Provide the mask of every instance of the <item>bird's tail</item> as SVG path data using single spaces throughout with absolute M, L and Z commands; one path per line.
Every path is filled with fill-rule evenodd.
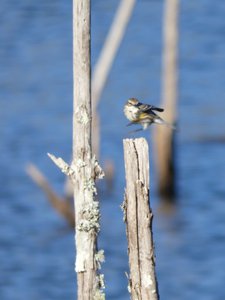
M 155 121 L 155 123 L 159 124 L 164 125 L 174 130 L 177 128 L 174 126 L 174 125 L 167 122 L 160 118 L 157 118 Z

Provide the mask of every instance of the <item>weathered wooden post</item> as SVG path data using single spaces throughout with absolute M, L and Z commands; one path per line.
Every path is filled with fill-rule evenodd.
M 75 209 L 76 221 L 76 266 L 78 289 L 77 299 L 84 300 L 93 299 L 97 285 L 96 277 L 96 272 L 97 268 L 95 260 L 97 241 L 97 236 L 99 229 L 99 204 L 95 198 L 96 190 L 94 180 L 95 176 L 94 171 L 94 164 L 92 156 L 91 139 L 91 120 L 92 116 L 91 111 L 91 71 L 90 40 L 91 36 L 90 21 L 90 0 L 73 0 L 73 71 L 74 93 L 73 122 L 73 159 L 72 164 L 76 171 L 74 186 Z
M 102 289 L 104 288 L 103 275 L 98 273 L 98 269 L 103 258 L 103 251 L 97 252 L 97 236 L 100 229 L 99 224 L 100 213 L 99 212 L 99 203 L 96 197 L 97 193 L 95 183 L 95 178 L 102 178 L 103 173 L 92 153 L 91 138 L 92 111 L 91 108 L 91 92 L 90 31 L 90 0 L 73 0 L 73 68 L 74 96 L 73 119 L 73 158 L 71 166 L 65 163 L 61 158 L 57 158 L 50 154 L 50 158 L 60 167 L 62 171 L 70 177 L 73 183 L 74 191 L 74 199 L 76 226 L 75 228 L 76 250 L 76 261 L 77 283 L 78 289 L 77 296 L 77 300 L 104 299 L 104 295 Z
M 155 269 L 155 263 L 152 230 L 152 218 L 153 216 L 149 204 L 149 163 L 148 146 L 147 142 L 143 137 L 138 139 L 126 139 L 123 141 L 124 149 L 125 168 L 126 178 L 126 186 L 124 204 L 123 202 L 124 219 L 126 224 L 126 228 L 128 243 L 128 250 L 130 271 L 129 282 L 129 292 L 130 290 L 132 300 L 158 300 L 159 298 Z
M 178 8 L 179 0 L 165 0 L 164 17 L 164 42 L 163 61 L 162 106 L 166 111 L 161 115 L 165 120 L 172 124 L 176 123 L 177 90 L 178 70 L 177 65 L 178 31 Z M 158 126 L 155 131 L 155 136 L 157 152 L 157 159 L 158 179 L 159 183 L 158 186 L 160 194 L 167 199 L 173 199 L 175 195 L 175 177 L 174 154 L 175 151 L 174 146 L 174 140 L 176 131 Z

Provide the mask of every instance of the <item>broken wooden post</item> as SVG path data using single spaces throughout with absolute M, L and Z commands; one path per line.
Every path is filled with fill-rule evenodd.
M 164 17 L 164 43 L 163 60 L 162 105 L 165 111 L 162 115 L 163 119 L 172 124 L 176 123 L 177 90 L 178 67 L 177 66 L 178 30 L 178 10 L 179 0 L 165 0 Z M 158 189 L 160 194 L 164 199 L 173 201 L 175 194 L 175 183 L 174 148 L 174 140 L 176 131 L 157 126 L 155 133 L 156 146 L 157 150 Z
M 154 250 L 152 232 L 152 218 L 153 216 L 149 204 L 149 163 L 148 146 L 147 142 L 143 137 L 138 139 L 127 139 L 123 140 L 126 178 L 126 186 L 124 202 L 123 204 L 124 218 L 126 224 L 126 228 L 128 243 L 128 250 L 130 271 L 129 282 L 129 292 L 130 290 L 132 300 L 158 300 L 159 298 L 156 276 L 155 269 L 155 265 Z

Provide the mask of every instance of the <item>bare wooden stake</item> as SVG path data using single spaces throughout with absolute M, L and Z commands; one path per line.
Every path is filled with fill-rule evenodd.
M 179 0 L 165 0 L 164 17 L 164 40 L 163 63 L 163 72 L 162 95 L 162 107 L 165 107 L 165 112 L 161 114 L 165 120 L 172 124 L 176 124 L 177 88 L 177 80 L 178 76 L 177 60 L 178 36 L 178 18 Z M 166 199 L 173 200 L 175 195 L 175 184 L 174 147 L 174 140 L 176 131 L 158 126 L 155 131 L 155 136 L 157 152 L 158 180 L 159 193 Z
M 158 300 L 159 298 L 156 276 L 155 269 L 155 265 L 154 250 L 152 232 L 152 218 L 153 216 L 149 204 L 149 163 L 148 146 L 147 142 L 143 137 L 138 139 L 127 139 L 123 140 L 125 165 L 126 181 L 125 199 L 123 205 L 124 215 L 124 219 L 126 223 L 126 227 L 128 243 L 128 249 L 130 272 L 129 283 L 128 287 L 133 300 Z

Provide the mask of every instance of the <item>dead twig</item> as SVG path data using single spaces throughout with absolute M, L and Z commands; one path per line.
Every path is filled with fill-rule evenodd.
M 56 211 L 65 218 L 71 227 L 75 227 L 75 220 L 73 211 L 74 211 L 69 201 L 64 198 L 58 196 L 49 183 L 41 171 L 33 164 L 29 164 L 26 168 L 27 173 L 30 177 L 41 189 L 45 194 L 47 198 Z

